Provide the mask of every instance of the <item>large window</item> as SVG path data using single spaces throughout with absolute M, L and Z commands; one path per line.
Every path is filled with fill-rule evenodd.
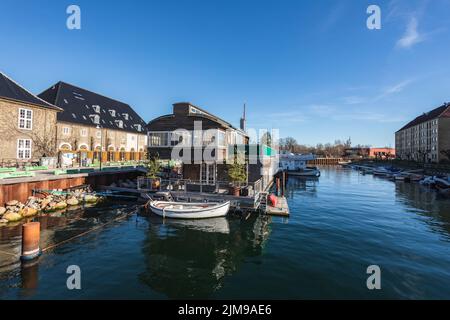
M 225 139 L 225 132 L 219 130 L 218 133 L 218 144 L 219 146 L 224 147 L 226 146 Z
M 150 132 L 149 135 L 149 146 L 152 147 L 164 147 L 169 146 L 169 132 Z
M 20 129 L 31 130 L 32 128 L 32 122 L 33 112 L 32 110 L 20 108 L 19 111 L 19 121 L 18 125 Z
M 31 140 L 29 139 L 18 139 L 17 150 L 17 158 L 22 159 L 30 159 L 31 157 Z

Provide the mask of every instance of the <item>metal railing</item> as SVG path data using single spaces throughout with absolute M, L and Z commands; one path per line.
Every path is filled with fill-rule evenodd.
M 240 196 L 245 197 L 256 197 L 264 188 L 262 179 L 257 180 L 256 182 L 246 183 L 236 183 L 232 184 L 227 181 L 221 181 L 209 182 L 197 180 L 183 179 L 166 179 L 156 178 L 138 177 L 137 182 L 137 188 L 142 190 L 159 191 L 171 191 L 192 192 L 216 194 L 229 195 L 233 195 L 232 188 L 235 187 L 239 187 L 240 191 Z

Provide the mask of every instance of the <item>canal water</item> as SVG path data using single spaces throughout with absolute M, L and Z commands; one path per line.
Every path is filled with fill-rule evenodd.
M 291 211 L 290 219 L 255 216 L 245 220 L 234 217 L 204 221 L 163 221 L 157 217 L 137 214 L 135 204 L 117 204 L 113 207 L 91 208 L 70 212 L 61 216 L 42 218 L 44 246 L 60 242 L 86 230 L 96 230 L 46 252 L 40 259 L 39 264 L 23 269 L 13 256 L 0 253 L 0 299 L 62 299 L 123 298 L 128 299 L 204 298 L 305 299 L 450 299 L 450 200 L 441 198 L 433 191 L 416 184 L 396 183 L 347 169 L 335 168 L 323 168 L 320 180 L 307 181 L 292 177 L 288 182 L 288 200 Z M 0 251 L 20 253 L 19 226 L 0 228 Z M 381 290 L 367 290 L 367 267 L 371 265 L 378 265 L 381 270 Z M 81 269 L 81 290 L 67 290 L 67 267 L 75 264 Z M 95 229 L 106 222 L 111 222 L 102 228 Z

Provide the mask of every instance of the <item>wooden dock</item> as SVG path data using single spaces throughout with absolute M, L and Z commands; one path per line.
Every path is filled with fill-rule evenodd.
M 278 199 L 277 203 L 275 207 L 268 205 L 266 207 L 266 214 L 268 215 L 285 217 L 289 217 L 290 215 L 289 207 L 287 201 L 288 200 L 284 197 L 278 197 Z

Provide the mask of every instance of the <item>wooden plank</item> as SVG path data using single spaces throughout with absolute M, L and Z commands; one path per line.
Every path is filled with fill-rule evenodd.
M 288 207 L 287 199 L 284 197 L 278 197 L 277 203 L 275 207 L 268 205 L 267 204 L 266 214 L 268 215 L 277 216 L 281 216 L 286 217 L 290 216 L 289 205 Z

